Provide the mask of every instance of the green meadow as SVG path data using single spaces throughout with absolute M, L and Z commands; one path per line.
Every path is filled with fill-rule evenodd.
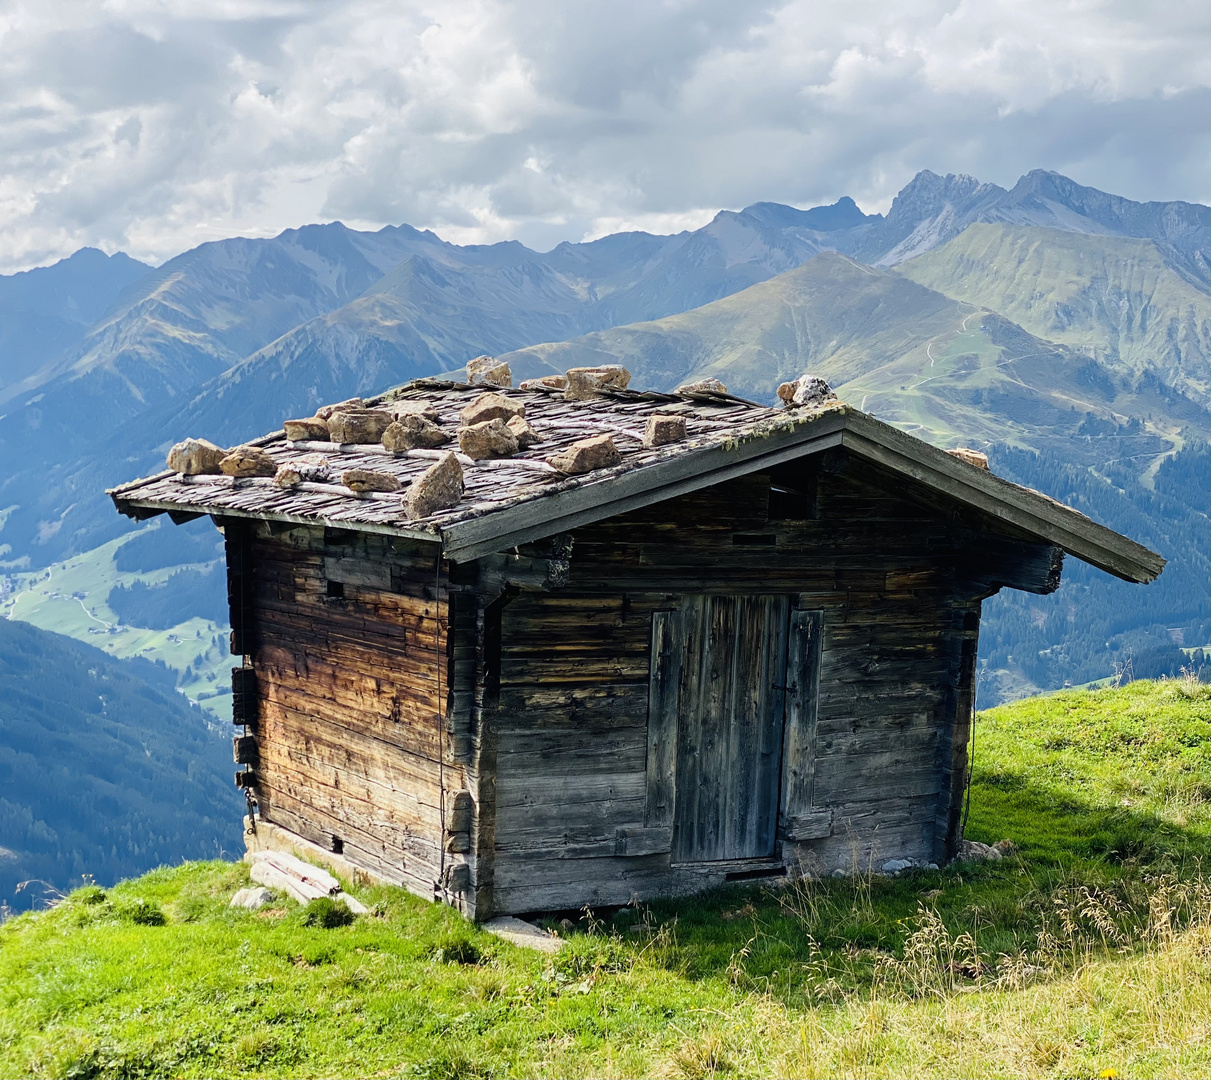
M 1211 1072 L 1208 977 L 1211 954 L 1211 889 L 1207 874 L 1211 690 L 1189 678 L 1064 693 L 1014 703 L 979 715 L 968 837 L 1010 843 L 1005 858 L 888 878 L 870 875 L 717 892 L 690 899 L 583 913 L 547 924 L 568 940 L 555 957 L 514 948 L 467 924 L 454 912 L 389 888 L 353 889 L 373 914 L 354 918 L 321 902 L 304 909 L 286 902 L 255 913 L 231 910 L 228 898 L 248 881 L 245 865 L 211 861 L 164 868 L 109 890 L 82 888 L 47 911 L 13 918 L 0 928 L 0 1075 L 62 1077 L 256 1076 L 412 1077 L 1192 1077 Z
M 39 628 L 72 637 L 122 660 L 140 656 L 152 662 L 161 661 L 178 676 L 178 689 L 224 724 L 230 720 L 230 669 L 232 662 L 227 646 L 227 627 L 195 616 L 163 631 L 124 625 L 108 604 L 109 593 L 116 586 L 128 586 L 137 582 L 152 586 L 163 584 L 175 571 L 204 569 L 206 564 L 183 564 L 150 571 L 122 571 L 114 564 L 117 550 L 135 537 L 129 534 L 39 571 L 14 573 L 15 590 L 0 599 L 0 617 L 28 622 Z

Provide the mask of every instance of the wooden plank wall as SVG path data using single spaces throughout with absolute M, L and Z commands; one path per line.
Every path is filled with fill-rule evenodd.
M 263 817 L 328 848 L 341 847 L 348 858 L 423 895 L 431 896 L 444 864 L 457 860 L 442 856 L 443 819 L 450 814 L 452 795 L 466 786 L 465 768 L 454 758 L 459 736 L 445 724 L 466 703 L 466 656 L 448 630 L 448 581 L 436 572 L 435 549 L 377 535 L 300 527 L 278 532 L 261 523 L 252 541 L 255 646 L 253 657 L 259 700 L 257 795 Z
M 806 493 L 806 518 L 768 521 L 770 475 L 753 475 L 575 531 L 568 586 L 556 593 L 520 595 L 503 608 L 496 764 L 493 908 L 516 912 L 607 904 L 704 887 L 723 880 L 727 865 L 671 866 L 668 853 L 619 856 L 617 836 L 645 823 L 649 651 L 653 612 L 670 609 L 683 593 L 791 594 L 798 609 L 824 612 L 815 754 L 813 805 L 832 809 L 831 835 L 783 845 L 785 861 L 813 872 L 877 869 L 889 858 L 933 859 L 944 853 L 965 777 L 967 695 L 962 690 L 978 627 L 979 600 L 955 575 L 958 530 L 944 516 L 897 496 L 876 471 L 835 455 L 773 477 Z

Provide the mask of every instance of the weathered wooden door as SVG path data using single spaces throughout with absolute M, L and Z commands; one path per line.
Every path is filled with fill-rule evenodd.
M 735 860 L 773 856 L 778 822 L 786 685 L 790 602 L 787 596 L 686 596 L 679 609 L 654 615 L 649 738 L 649 825 L 672 824 L 672 856 L 675 862 Z

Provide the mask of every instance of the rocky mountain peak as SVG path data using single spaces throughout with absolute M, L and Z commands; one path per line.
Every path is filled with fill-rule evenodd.
M 882 215 L 866 215 L 849 196 L 844 196 L 834 203 L 803 210 L 784 204 L 769 202 L 758 202 L 747 207 L 737 215 L 771 228 L 804 228 L 819 232 L 831 232 L 856 228 L 868 223 L 882 219 Z
M 887 225 L 894 230 L 907 226 L 910 231 L 928 217 L 932 217 L 950 207 L 960 212 L 972 203 L 988 201 L 989 197 L 1003 196 L 1006 190 L 994 184 L 983 183 L 976 178 L 966 174 L 949 174 L 941 176 L 929 170 L 921 170 L 895 197 L 887 217 Z

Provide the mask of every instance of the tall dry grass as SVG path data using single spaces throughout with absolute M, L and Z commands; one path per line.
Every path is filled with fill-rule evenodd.
M 713 1016 L 648 1067 L 659 1075 L 681 1077 L 764 1076 L 831 1078 L 1135 1077 L 1182 1078 L 1206 1074 L 1211 1033 L 1208 992 L 1211 987 L 1211 884 L 1162 875 L 1109 889 L 1064 882 L 1037 899 L 1045 908 L 1033 948 L 992 958 L 982 955 L 971 930 L 948 928 L 938 913 L 923 904 L 899 955 L 876 958 L 873 979 L 861 990 L 846 989 L 845 973 L 823 967 L 804 975 L 817 978 L 819 1006 L 790 1010 L 770 997 L 729 1017 Z M 846 902 L 805 882 L 787 892 L 785 902 L 812 926 L 844 909 Z M 861 890 L 850 899 L 860 907 Z

